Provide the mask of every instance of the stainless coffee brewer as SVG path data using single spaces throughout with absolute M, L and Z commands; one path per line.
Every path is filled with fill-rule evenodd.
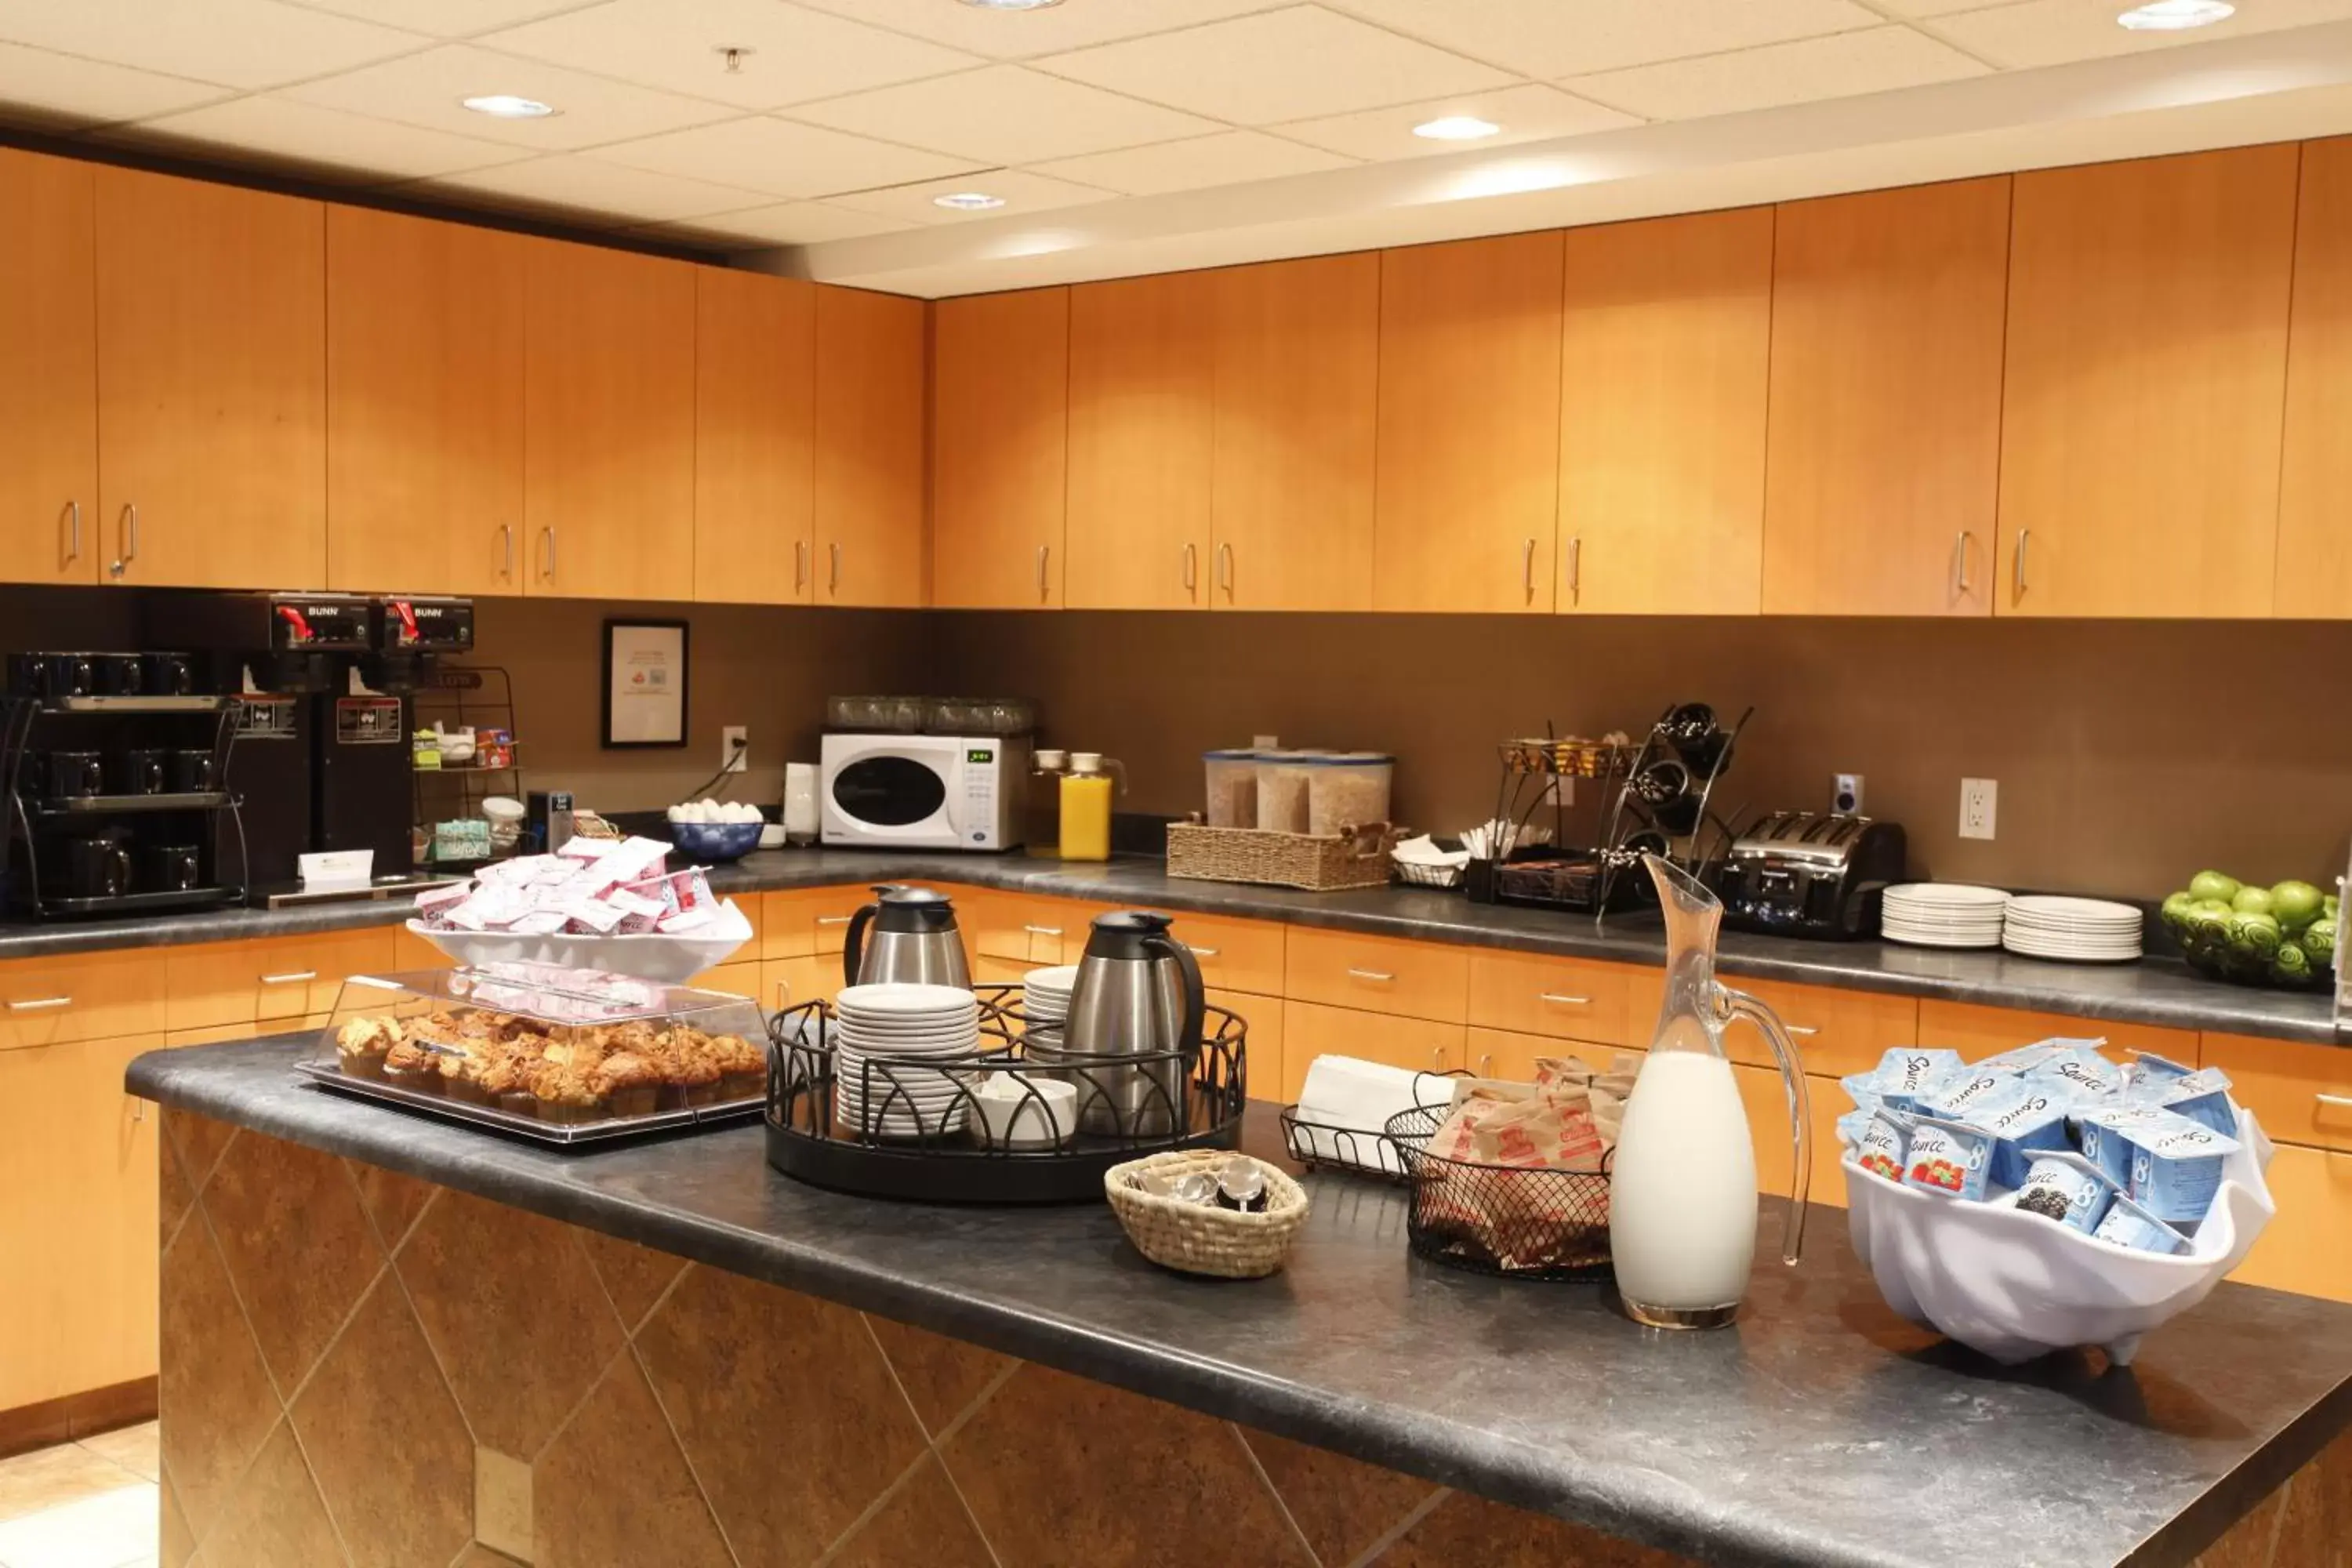
M 1029 1055 L 1064 1064 L 1079 1089 L 1080 1123 L 1084 1131 L 1133 1136 L 1163 1136 L 1182 1131 L 1185 1084 L 1202 1039 L 1207 1006 L 1202 973 L 1191 949 L 1170 935 L 1171 917 L 1142 911 L 1121 911 L 1096 918 L 1079 964 L 1061 1038 L 1050 1044 L 1033 1037 Z M 1125 1057 L 1150 1058 L 1129 1066 L 1118 1060 Z
M 897 983 L 931 984 L 971 989 L 968 963 L 950 898 L 933 890 L 893 884 L 877 885 L 877 900 L 856 910 L 846 932 L 844 952 L 844 977 L 846 984 Z

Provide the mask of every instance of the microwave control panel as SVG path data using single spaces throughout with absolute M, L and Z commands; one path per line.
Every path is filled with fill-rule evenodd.
M 997 805 L 1000 788 L 1002 747 L 994 743 L 974 742 L 965 746 L 960 771 L 964 809 L 961 814 L 965 841 L 976 848 L 1001 848 Z

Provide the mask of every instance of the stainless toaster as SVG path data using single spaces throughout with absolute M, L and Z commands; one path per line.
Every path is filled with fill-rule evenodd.
M 1856 815 L 1780 812 L 1763 816 L 1735 841 L 1718 875 L 1718 891 L 1726 908 L 1725 923 L 1738 929 L 1827 939 L 1855 938 L 1877 933 L 1884 889 L 1905 878 L 1906 836 L 1900 825 Z

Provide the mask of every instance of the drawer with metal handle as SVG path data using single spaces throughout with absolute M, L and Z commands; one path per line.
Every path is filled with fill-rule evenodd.
M 1285 939 L 1285 994 L 1289 998 L 1393 1016 L 1458 1024 L 1465 1018 L 1470 957 L 1463 949 L 1434 944 L 1294 927 Z

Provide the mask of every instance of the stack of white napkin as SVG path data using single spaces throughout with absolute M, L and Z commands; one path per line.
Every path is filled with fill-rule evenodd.
M 1452 1098 L 1452 1080 L 1445 1077 L 1342 1056 L 1327 1055 L 1317 1058 L 1309 1068 L 1296 1111 L 1300 1135 L 1317 1160 L 1402 1173 L 1395 1150 L 1381 1137 L 1388 1118 L 1422 1105 L 1448 1106 Z

